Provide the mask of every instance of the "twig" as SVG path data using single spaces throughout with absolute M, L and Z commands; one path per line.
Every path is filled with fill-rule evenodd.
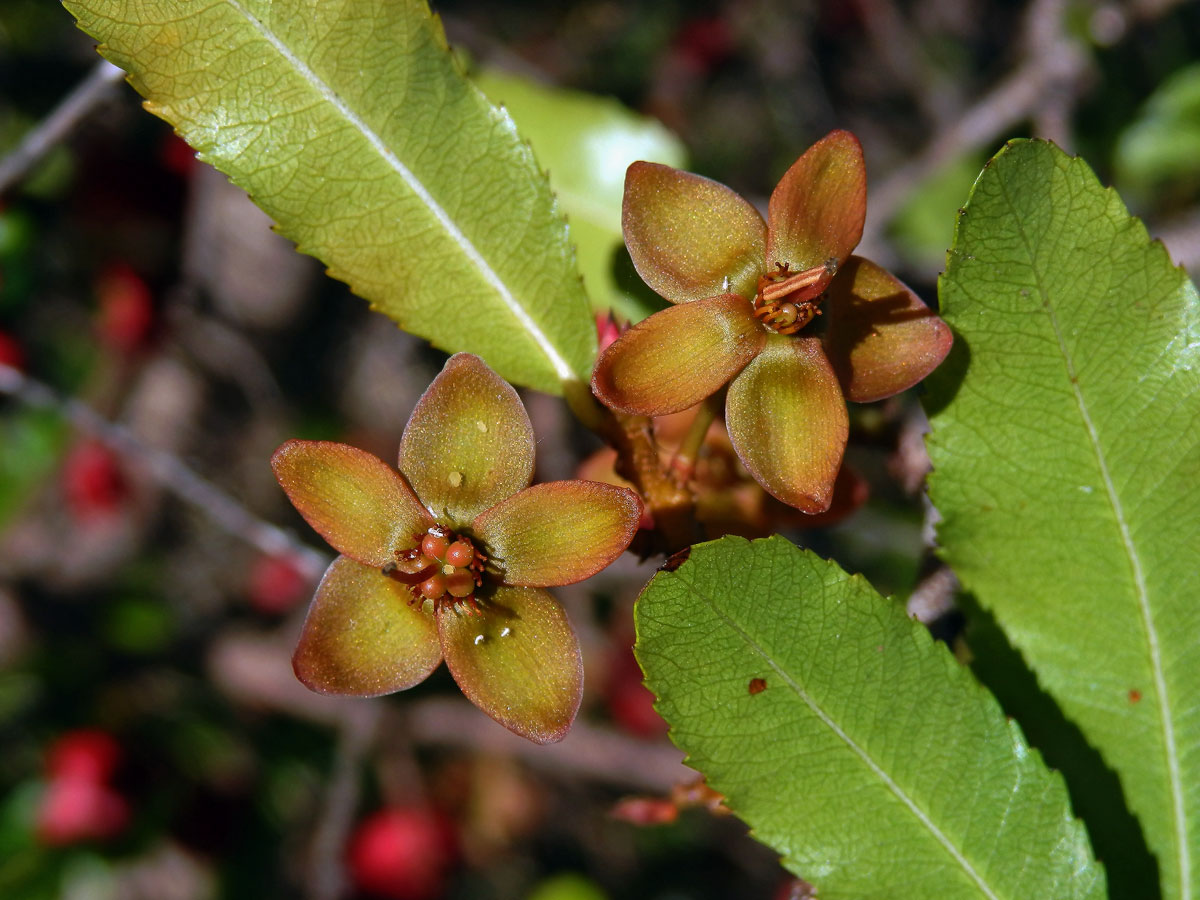
M 873 238 L 879 234 L 914 188 L 940 168 L 969 152 L 981 149 L 1033 114 L 1048 97 L 1056 97 L 1086 74 L 1089 63 L 1088 56 L 1076 40 L 1064 34 L 1062 27 L 1062 0 L 1035 0 L 1028 10 L 1023 31 L 1025 48 L 1024 60 L 1013 73 L 977 102 L 968 108 L 946 129 L 938 132 L 913 159 L 893 172 L 872 192 L 865 233 Z
M 360 770 L 379 730 L 381 705 L 362 701 L 347 701 L 341 721 L 335 756 L 321 814 L 313 839 L 309 873 L 310 879 L 309 896 L 314 900 L 337 900 L 347 894 L 348 886 L 342 861 L 349 833 L 352 826 L 360 795 Z
M 625 789 L 666 793 L 676 783 L 695 779 L 695 772 L 682 765 L 683 754 L 665 741 L 643 741 L 578 720 L 562 743 L 538 746 L 498 726 L 465 700 L 432 697 L 392 703 L 382 699 L 367 701 L 381 708 L 380 734 L 402 733 L 416 745 L 460 747 L 513 756 L 540 770 L 584 778 Z M 289 663 L 290 638 L 282 634 L 257 635 L 243 632 L 220 635 L 210 646 L 206 668 L 214 684 L 234 701 L 337 727 L 349 708 L 362 701 L 315 694 L 296 681 Z
M 93 68 L 86 78 L 63 99 L 61 103 L 32 130 L 25 137 L 9 155 L 0 161 L 0 194 L 4 193 L 29 173 L 37 163 L 67 136 L 99 103 L 108 98 L 117 82 L 124 77 L 125 72 L 105 60 L 101 60 Z
M 203 478 L 174 455 L 147 445 L 128 429 L 105 419 L 89 406 L 74 398 L 64 398 L 44 383 L 0 362 L 0 394 L 9 395 L 29 407 L 55 411 L 77 428 L 95 437 L 118 454 L 141 462 L 162 485 L 188 503 L 202 510 L 224 531 L 251 544 L 268 556 L 286 555 L 314 582 L 329 564 L 329 558 L 277 527 L 256 517 L 234 498 Z

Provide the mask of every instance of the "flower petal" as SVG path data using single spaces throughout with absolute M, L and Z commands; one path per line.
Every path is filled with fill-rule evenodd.
M 310 525 L 341 553 L 369 566 L 379 568 L 391 560 L 396 549 L 413 545 L 413 534 L 424 532 L 433 520 L 402 478 L 384 462 L 366 451 L 344 444 L 320 441 L 289 440 L 278 448 L 270 461 L 277 479 L 293 504 Z
M 466 526 L 480 512 L 529 485 L 533 473 L 534 439 L 531 423 L 516 391 L 473 354 L 459 353 L 451 357 L 416 405 L 403 434 L 399 454 L 399 468 L 423 502 L 439 520 L 454 527 Z
M 809 148 L 787 171 L 771 195 L 768 208 L 767 269 L 771 270 L 785 262 L 793 273 L 809 269 L 834 259 L 841 263 L 860 241 L 865 220 L 866 200 L 866 176 L 861 147 L 856 137 L 848 131 L 833 131 Z
M 392 693 L 420 683 L 436 668 L 442 657 L 434 616 L 411 604 L 410 589 L 373 569 L 341 556 L 328 567 L 311 605 L 292 661 L 297 678 L 312 690 L 323 693 L 369 697 Z
M 856 402 L 867 402 L 891 396 L 919 382 L 940 364 L 950 350 L 953 338 L 949 327 L 906 286 L 883 268 L 857 256 L 849 258 L 830 286 L 826 306 L 829 313 L 829 325 L 824 340 L 825 348 L 847 398 Z
M 751 304 L 738 295 L 726 294 L 659 311 L 624 334 L 600 356 L 591 382 L 595 395 L 609 407 L 629 413 L 654 416 L 680 411 L 712 394 L 756 356 L 763 345 L 767 334 L 753 314 Z
M 571 584 L 589 577 L 613 562 L 628 546 L 637 530 L 642 511 L 642 503 L 633 491 L 607 484 L 583 481 L 560 481 L 530 487 L 484 512 L 473 523 L 472 532 L 486 543 L 490 566 L 496 563 L 505 584 L 538 587 Z
M 583 672 L 578 640 L 560 604 L 546 592 L 535 588 L 501 586 L 482 606 L 482 617 L 444 607 L 438 612 L 438 626 L 443 652 L 451 672 L 468 699 L 499 723 L 535 743 L 552 743 L 564 737 L 578 710 L 582 695 Z
M 840 388 L 818 339 L 772 336 L 761 354 L 731 383 L 726 402 L 726 423 L 735 451 L 753 477 L 774 497 L 809 514 L 823 512 L 830 506 L 835 478 L 840 466 L 848 435 L 848 416 Z
M 638 273 L 652 289 L 675 304 L 730 292 L 752 297 L 763 265 L 766 227 L 759 212 L 736 192 L 715 181 L 659 164 L 635 161 L 626 172 L 622 220 L 625 242 Z

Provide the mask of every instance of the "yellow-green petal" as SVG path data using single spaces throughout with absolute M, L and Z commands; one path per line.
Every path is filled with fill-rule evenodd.
M 684 410 L 717 391 L 761 350 L 767 334 L 753 314 L 751 304 L 738 295 L 726 294 L 660 310 L 623 335 L 603 352 L 593 373 L 592 388 L 597 397 L 609 407 L 632 414 L 656 416 Z
M 642 502 L 632 490 L 607 484 L 587 481 L 562 481 L 532 486 L 484 512 L 473 522 L 472 533 L 483 541 L 489 557 L 489 568 L 495 567 L 505 584 L 538 587 L 568 584 L 586 579 L 614 561 L 628 546 L 635 535 L 642 512 Z
M 341 553 L 364 564 L 378 568 L 393 560 L 396 549 L 413 545 L 413 535 L 424 531 L 433 522 L 428 513 L 399 475 L 379 458 L 358 448 L 334 442 L 289 440 L 278 448 L 271 461 L 277 479 L 293 504 L 310 525 Z
M 412 596 L 408 588 L 374 569 L 340 556 L 326 571 L 309 610 L 292 663 L 297 676 L 310 689 L 319 693 L 372 697 L 405 689 L 423 681 L 442 660 L 434 615 L 408 603 Z
M 866 210 L 866 175 L 861 146 L 854 135 L 846 131 L 834 131 L 813 145 L 791 166 L 772 193 L 768 208 L 767 266 L 770 271 L 785 262 L 793 272 L 803 271 L 835 260 L 840 264 L 861 240 Z
M 634 265 L 645 282 L 668 301 L 680 303 L 730 292 L 752 297 L 763 267 L 766 227 L 759 212 L 740 195 L 718 182 L 657 163 L 635 162 L 627 169 L 622 217 L 623 234 Z
M 467 525 L 477 514 L 529 485 L 533 473 L 534 439 L 531 422 L 515 390 L 474 355 L 462 353 L 452 356 L 418 402 L 405 429 L 399 450 L 399 467 L 423 503 L 439 521 L 457 528 Z
M 453 676 L 468 699 L 503 726 L 536 743 L 550 743 L 563 739 L 574 719 L 582 697 L 583 673 L 578 640 L 560 604 L 546 592 L 535 588 L 501 586 L 481 605 L 483 616 L 461 612 L 447 606 L 438 612 L 438 625 L 443 654 Z
M 826 306 L 829 322 L 823 345 L 848 400 L 867 402 L 891 396 L 918 383 L 937 367 L 949 352 L 953 339 L 950 329 L 917 295 L 885 269 L 861 257 L 851 256 L 829 287 Z
M 818 339 L 772 336 L 761 354 L 731 383 L 726 402 L 726 425 L 735 450 L 751 475 L 771 494 L 783 502 L 811 514 L 828 510 L 848 435 L 848 418 L 840 387 Z

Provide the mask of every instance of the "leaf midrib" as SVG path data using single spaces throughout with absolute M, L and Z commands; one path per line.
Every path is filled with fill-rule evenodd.
M 718 617 L 743 639 L 749 647 L 763 659 L 832 733 L 866 765 L 946 851 L 989 900 L 1001 900 L 944 832 L 937 826 L 923 809 L 887 773 L 874 758 L 833 720 L 788 672 L 783 669 L 748 632 L 718 606 L 715 600 L 679 572 L 675 575 L 690 588 L 694 595 L 703 599 Z
M 1188 830 L 1174 726 L 1157 632 L 1142 564 L 1102 447 L 1079 382 L 1073 358 L 1065 342 L 1049 293 L 1044 284 L 1025 225 L 1026 219 L 1019 215 L 1004 178 L 998 178 L 998 182 L 1015 221 L 1043 307 L 1052 326 L 1079 414 L 1091 444 L 1121 538 L 1121 542 L 1133 575 L 1139 609 L 1145 630 L 1149 654 L 1158 700 L 1158 710 L 1165 751 L 1178 859 L 1181 892 L 1179 900 L 1192 900 L 1190 850 L 1187 839 Z
M 453 241 L 460 247 L 465 258 L 477 269 L 484 280 L 495 292 L 521 326 L 534 340 L 553 368 L 560 381 L 565 383 L 577 381 L 578 377 L 570 365 L 467 236 L 462 232 L 421 181 L 391 150 L 377 133 L 334 91 L 272 31 L 237 0 L 224 0 L 237 12 L 268 42 L 299 75 L 354 128 L 362 135 L 383 161 L 394 170 L 429 211 Z

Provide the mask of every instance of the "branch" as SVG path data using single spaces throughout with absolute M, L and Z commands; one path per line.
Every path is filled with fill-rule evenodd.
M 48 386 L 0 362 L 0 394 L 9 395 L 28 407 L 55 411 L 78 429 L 91 435 L 120 455 L 138 461 L 167 489 L 188 503 L 202 510 L 224 531 L 253 545 L 268 556 L 288 556 L 314 583 L 329 564 L 329 558 L 281 529 L 256 517 L 233 497 L 203 478 L 174 455 L 147 445 L 128 429 L 105 419 L 89 406 L 76 399 L 62 397 Z
M 682 764 L 682 753 L 663 741 L 639 740 L 578 720 L 561 743 L 538 746 L 502 728 L 465 700 L 433 697 L 393 704 L 381 699 L 367 701 L 315 694 L 296 681 L 289 661 L 290 647 L 279 634 L 262 635 L 243 632 L 220 635 L 211 645 L 206 666 L 212 681 L 235 702 L 337 727 L 347 715 L 357 715 L 357 708 L 367 704 L 380 708 L 380 733 L 404 733 L 414 744 L 459 747 L 517 757 L 533 768 L 586 778 L 627 790 L 668 793 L 673 785 L 695 779 L 696 773 Z
M 871 195 L 864 240 L 873 243 L 914 188 L 939 169 L 969 152 L 981 149 L 1009 132 L 1017 124 L 1031 117 L 1050 98 L 1059 98 L 1066 92 L 1073 92 L 1088 70 L 1089 57 L 1077 40 L 1066 35 L 1062 30 L 1063 0 L 1035 0 L 1028 9 L 1023 30 L 1024 59 L 1020 65 L 991 91 L 957 117 L 951 125 L 935 134 L 916 157 L 890 174 Z
M 62 100 L 60 104 L 32 130 L 24 138 L 12 152 L 0 162 L 0 195 L 7 191 L 22 179 L 94 109 L 110 96 L 117 82 L 125 76 L 125 72 L 105 60 L 101 60 L 93 68 L 86 78 Z

